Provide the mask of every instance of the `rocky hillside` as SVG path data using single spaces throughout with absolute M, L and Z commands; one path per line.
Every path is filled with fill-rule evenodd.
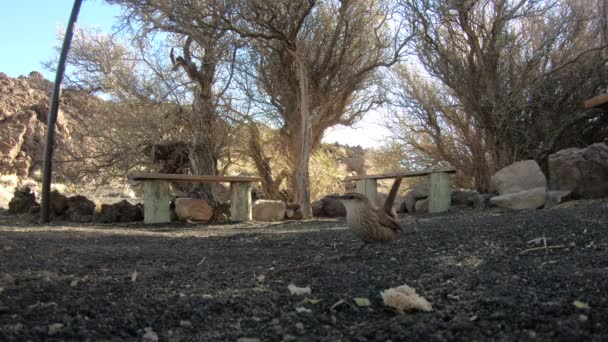
M 0 130 L 2 137 L 0 141 L 0 174 L 7 175 L 16 175 L 21 179 L 30 178 L 39 179 L 41 175 L 47 117 L 52 89 L 52 82 L 46 80 L 39 72 L 33 72 L 26 76 L 21 76 L 17 78 L 11 78 L 0 72 Z M 62 101 L 58 117 L 56 129 L 56 146 L 59 147 L 70 142 L 73 129 L 72 123 L 77 115 L 74 109 L 65 97 Z

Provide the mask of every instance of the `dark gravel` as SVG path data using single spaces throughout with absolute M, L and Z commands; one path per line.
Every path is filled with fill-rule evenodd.
M 608 201 L 600 200 L 548 210 L 517 212 L 462 212 L 401 218 L 409 233 L 396 243 L 369 247 L 357 257 L 337 259 L 340 255 L 352 254 L 361 245 L 340 222 L 332 220 L 282 223 L 209 226 L 190 224 L 174 224 L 166 226 L 122 225 L 60 225 L 44 226 L 28 223 L 27 218 L 0 214 L 0 340 L 155 340 L 238 340 L 245 337 L 262 341 L 393 341 L 416 340 L 426 341 L 481 340 L 608 341 Z M 383 305 L 379 291 L 407 283 L 433 304 L 433 311 L 399 315 Z M 312 294 L 304 296 L 290 295 L 287 285 L 311 286 Z M 527 241 L 545 236 L 549 248 L 521 253 L 535 246 Z M 370 299 L 370 307 L 358 307 L 353 300 L 356 296 Z M 277 269 L 291 271 L 272 274 Z

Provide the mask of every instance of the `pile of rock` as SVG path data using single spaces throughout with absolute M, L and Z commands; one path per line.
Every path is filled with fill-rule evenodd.
M 491 189 L 500 195 L 490 198 L 490 204 L 499 207 L 518 210 L 523 209 L 535 209 L 543 207 L 546 199 L 547 185 L 547 181 L 545 176 L 537 163 L 533 160 L 525 160 L 510 165 L 496 172 L 491 178 Z
M 82 223 L 95 221 L 100 222 L 126 222 L 139 221 L 143 220 L 143 206 L 140 204 L 134 205 L 126 201 L 122 201 L 111 205 L 103 204 L 99 212 L 96 212 L 96 204 L 84 196 L 78 195 L 69 197 L 62 194 L 57 191 L 52 191 L 50 198 L 50 214 L 52 218 L 62 220 Z M 22 188 L 15 190 L 13 198 L 9 201 L 9 213 L 16 214 L 37 214 L 40 210 L 40 205 L 37 199 L 36 193 L 27 186 Z

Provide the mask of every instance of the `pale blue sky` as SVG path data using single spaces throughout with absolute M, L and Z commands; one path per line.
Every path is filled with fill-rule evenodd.
M 55 77 L 42 68 L 41 63 L 50 59 L 54 54 L 54 47 L 57 43 L 57 34 L 59 29 L 65 29 L 73 4 L 73 0 L 26 0 L 18 1 L 0 0 L 0 42 L 2 49 L 0 56 L 0 71 L 11 77 L 15 77 L 28 74 L 32 71 L 40 71 L 51 80 Z M 85 0 L 82 5 L 77 24 L 89 26 L 97 26 L 109 33 L 115 21 L 114 17 L 120 14 L 120 7 L 106 5 L 100 0 Z
M 55 53 L 54 48 L 57 44 L 57 32 L 65 29 L 73 4 L 73 0 L 26 0 L 18 1 L 0 0 L 0 71 L 11 77 L 17 77 L 21 75 L 27 75 L 32 71 L 40 71 L 48 80 L 53 80 L 55 75 L 43 69 L 41 63 L 49 60 Z M 324 141 L 352 145 L 360 145 L 364 147 L 379 146 L 381 141 L 390 133 L 379 125 L 380 119 L 380 113 L 369 113 L 363 120 L 356 125 L 356 129 L 339 126 L 330 129 L 326 132 Z M 121 13 L 120 7 L 107 5 L 101 0 L 84 0 L 76 25 L 101 27 L 104 32 L 111 32 L 117 16 Z

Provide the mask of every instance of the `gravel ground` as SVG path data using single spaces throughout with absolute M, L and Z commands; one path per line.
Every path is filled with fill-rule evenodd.
M 342 220 L 317 220 L 268 224 L 256 223 L 214 226 L 194 224 L 146 225 L 78 225 L 59 222 L 47 227 L 31 223 L 31 218 L 0 214 L 0 340 L 137 340 L 316 341 L 388 341 L 419 340 L 430 341 L 475 340 L 608 341 L 608 200 L 585 202 L 571 202 L 555 209 L 517 212 L 495 211 L 482 212 L 462 211 L 439 215 L 404 216 L 400 219 L 408 232 L 398 241 L 385 245 L 373 245 L 356 254 L 361 243 L 352 236 Z M 380 291 L 407 283 L 432 304 L 431 312 L 414 311 L 400 315 L 383 304 Z M 312 288 L 309 295 L 290 295 L 289 284 Z M 358 306 L 354 298 L 368 298 L 369 306 Z

